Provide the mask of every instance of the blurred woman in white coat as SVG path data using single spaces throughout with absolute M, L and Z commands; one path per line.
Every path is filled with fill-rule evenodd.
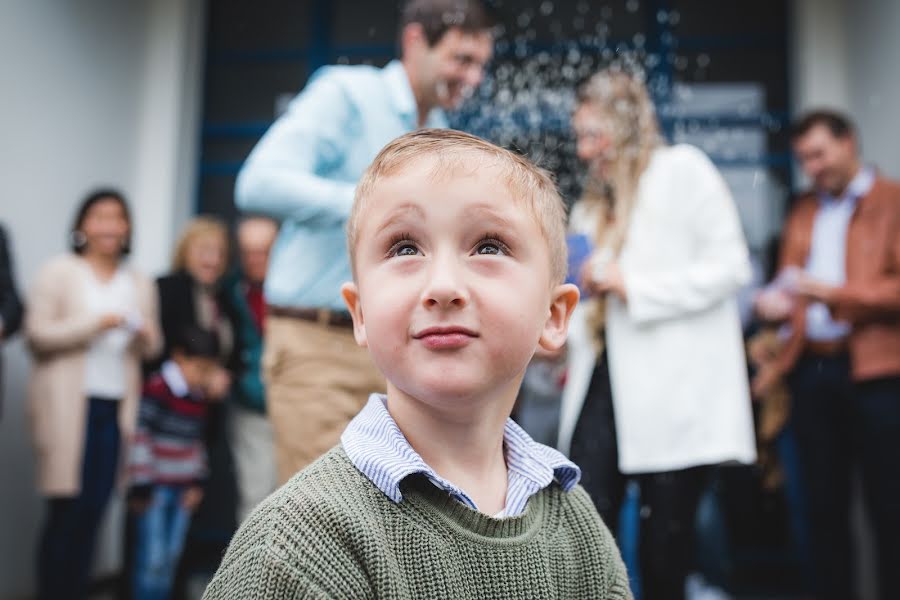
M 751 277 L 751 267 L 737 212 L 726 184 L 709 159 L 699 149 L 686 145 L 667 146 L 662 142 L 652 104 L 641 78 L 625 72 L 610 69 L 594 76 L 580 90 L 573 119 L 578 155 L 588 168 L 587 192 L 572 210 L 571 229 L 590 238 L 594 251 L 581 269 L 581 287 L 588 298 L 579 305 L 570 328 L 568 383 L 564 391 L 559 444 L 583 470 L 583 482 L 607 523 L 614 529 L 627 478 L 635 476 L 641 488 L 640 567 L 645 600 L 676 600 L 684 597 L 684 580 L 692 565 L 694 518 L 709 466 L 729 462 L 750 463 L 756 460 L 751 407 L 736 293 Z

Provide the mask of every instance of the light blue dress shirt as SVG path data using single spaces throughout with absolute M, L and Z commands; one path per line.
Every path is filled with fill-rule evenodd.
M 355 187 L 361 175 L 384 145 L 395 138 L 417 128 L 418 112 L 412 89 L 402 64 L 395 59 L 382 69 L 366 66 L 328 66 L 315 72 L 304 89 L 290 104 L 287 112 L 273 124 L 250 154 L 238 175 L 235 192 L 236 205 L 243 211 L 267 214 L 283 222 L 272 252 L 265 288 L 267 303 L 281 306 L 346 310 L 340 295 L 340 286 L 352 278 L 346 244 L 345 226 L 353 203 Z M 446 117 L 440 109 L 433 109 L 427 116 L 425 127 L 447 127 Z
M 437 474 L 412 447 L 387 410 L 385 396 L 373 393 L 368 402 L 347 427 L 341 437 L 341 443 L 354 466 L 388 497 L 397 504 L 403 499 L 399 484 L 409 475 L 421 473 L 436 486 L 473 510 L 479 510 L 471 497 L 460 488 Z M 495 517 L 515 517 L 524 513 L 528 501 L 534 494 L 556 482 L 566 491 L 570 491 L 579 481 L 581 474 L 580 469 L 557 450 L 536 442 L 512 420 L 508 419 L 505 427 L 504 438 L 508 475 L 507 493 L 504 511 Z
M 815 279 L 834 286 L 842 286 L 846 281 L 846 243 L 848 227 L 860 198 L 868 194 L 874 184 L 875 174 L 871 168 L 862 168 L 850 183 L 841 197 L 834 197 L 824 192 L 819 194 L 819 207 L 814 220 L 810 250 L 805 270 L 808 275 Z M 822 303 L 813 303 L 807 308 L 806 323 L 806 334 L 808 339 L 816 341 L 833 341 L 847 336 L 850 331 L 850 324 L 834 320 L 827 306 Z

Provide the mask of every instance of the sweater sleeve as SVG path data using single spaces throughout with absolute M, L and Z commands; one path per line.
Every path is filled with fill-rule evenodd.
M 204 599 L 211 600 L 238 598 L 256 599 L 283 598 L 365 600 L 374 598 L 367 576 L 352 547 L 347 545 L 344 532 L 337 524 L 346 519 L 316 496 L 290 490 L 290 483 L 255 510 L 245 521 L 232 539 L 217 572 L 205 592 Z
M 66 315 L 58 315 L 64 296 L 71 293 L 69 286 L 71 278 L 66 276 L 64 268 L 68 266 L 59 261 L 55 261 L 41 269 L 29 298 L 25 322 L 25 336 L 31 348 L 35 353 L 40 354 L 71 350 L 86 345 L 100 332 L 102 317 L 88 312 Z
M 607 597 L 611 600 L 634 600 L 630 587 L 628 576 L 624 562 L 614 540 L 611 533 L 610 534 L 607 529 L 606 542 L 608 550 L 613 557 L 612 566 L 606 573 L 606 581 Z
M 265 544 L 259 544 L 234 553 L 230 549 L 218 571 L 204 592 L 203 600 L 229 600 L 235 598 L 242 598 L 250 600 L 275 599 L 295 599 L 326 600 L 334 597 L 315 585 L 312 580 L 285 560 Z
M 267 131 L 248 157 L 237 178 L 235 189 L 235 202 L 240 210 L 264 213 L 278 219 L 290 219 L 297 222 L 340 223 L 346 219 L 353 204 L 355 185 L 325 175 L 343 160 L 348 146 L 354 139 L 353 132 L 358 129 L 358 117 L 333 67 L 325 67 L 315 73 L 306 87 L 291 103 L 287 112 Z
M 571 500 L 579 509 L 582 515 L 587 515 L 587 520 L 591 523 L 590 534 L 583 530 L 575 537 L 582 540 L 590 540 L 590 546 L 600 552 L 601 559 L 602 581 L 601 588 L 595 591 L 602 597 L 609 600 L 634 600 L 629 581 L 627 571 L 614 537 L 595 509 L 593 501 L 581 485 L 578 485 L 568 493 Z

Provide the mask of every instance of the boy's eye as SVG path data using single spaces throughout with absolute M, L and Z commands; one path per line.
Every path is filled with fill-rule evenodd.
M 487 237 L 478 242 L 475 248 L 475 253 L 479 255 L 500 255 L 509 254 L 509 249 L 503 242 L 498 239 L 491 237 Z
M 392 243 L 386 254 L 386 258 L 415 256 L 421 254 L 421 253 L 416 242 L 405 236 L 398 236 L 397 240 Z

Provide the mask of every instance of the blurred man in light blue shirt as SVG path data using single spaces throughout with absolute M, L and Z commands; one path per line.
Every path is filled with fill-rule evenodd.
M 480 83 L 493 46 L 490 16 L 479 0 L 410 0 L 403 6 L 400 27 L 401 58 L 380 69 L 367 66 L 328 66 L 315 72 L 304 89 L 291 103 L 287 112 L 270 128 L 250 154 L 237 179 L 235 198 L 240 210 L 269 215 L 282 221 L 264 287 L 268 312 L 263 363 L 269 414 L 274 427 L 279 477 L 284 481 L 336 444 L 346 424 L 364 404 L 369 393 L 383 389 L 384 383 L 366 354 L 353 340 L 350 318 L 341 299 L 340 286 L 351 278 L 344 226 L 352 205 L 357 180 L 381 148 L 394 138 L 420 127 L 447 127 L 444 110 L 457 107 Z

